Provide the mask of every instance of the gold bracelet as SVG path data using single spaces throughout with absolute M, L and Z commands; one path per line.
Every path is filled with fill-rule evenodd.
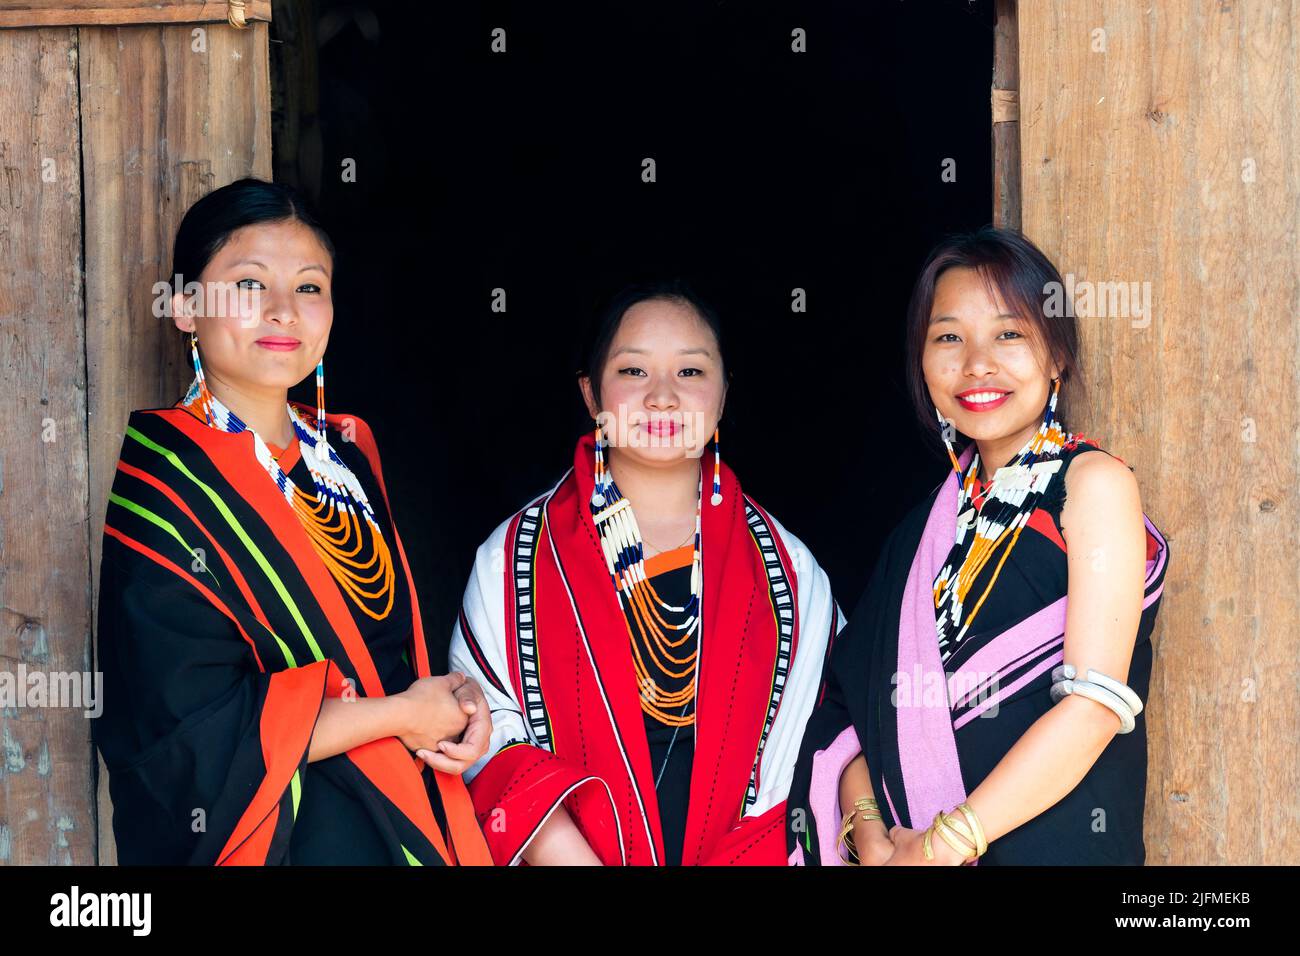
M 841 829 L 837 846 L 837 855 L 839 845 L 845 846 L 853 860 L 846 860 L 841 856 L 841 860 L 852 865 L 861 865 L 856 848 L 856 843 L 849 838 L 855 827 L 854 816 L 858 816 L 865 821 L 878 820 L 883 822 L 876 799 L 869 797 L 855 799 L 854 810 L 844 815 L 842 820 Z
M 932 842 L 933 835 L 937 832 L 937 828 L 943 811 L 939 811 L 932 822 L 923 832 L 923 854 L 926 860 L 934 860 L 934 854 Z
M 836 852 L 838 859 L 847 865 L 861 865 L 857 852 L 855 844 L 846 839 L 853 831 L 853 811 L 843 817 L 839 839 L 837 843 Z M 846 859 L 838 853 L 841 844 L 847 848 L 852 859 Z
M 962 838 L 969 846 L 975 854 L 969 859 L 976 859 L 987 853 L 988 845 L 982 826 L 969 804 L 964 803 L 953 810 L 943 814 L 943 824 Z M 965 818 L 965 823 L 956 815 L 959 810 Z
M 883 822 L 883 818 L 880 813 L 878 803 L 872 798 L 860 798 L 854 802 L 855 808 L 863 821 L 877 820 Z
M 944 811 L 939 811 L 929 827 L 924 831 L 923 844 L 923 854 L 926 860 L 934 860 L 934 853 L 932 843 L 933 834 L 937 832 L 950 846 L 964 858 L 971 859 L 968 855 L 971 851 L 970 847 L 963 846 L 957 842 L 956 837 L 952 836 L 943 823 L 943 817 Z
M 969 836 L 972 843 L 976 848 L 977 856 L 982 856 L 987 852 L 988 842 L 981 824 L 968 802 L 964 802 L 955 809 L 961 812 L 970 828 L 971 832 Z
M 968 862 L 978 859 L 987 852 L 988 844 L 981 824 L 968 803 L 962 803 L 952 811 L 941 811 L 937 813 L 933 822 L 926 830 L 923 841 L 923 852 L 927 860 L 933 860 L 932 834 L 936 833 Z M 965 817 L 965 822 L 956 815 L 958 811 Z
M 978 855 L 973 842 L 969 845 L 962 841 L 960 832 L 951 827 L 947 815 L 943 812 L 939 812 L 936 816 L 933 826 L 936 833 L 965 860 L 975 859 Z

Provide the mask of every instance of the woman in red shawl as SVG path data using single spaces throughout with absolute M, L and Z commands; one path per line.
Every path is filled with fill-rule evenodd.
M 598 432 L 578 441 L 572 469 L 551 489 L 501 525 L 480 548 L 451 645 L 453 666 L 478 680 L 491 706 L 494 728 L 489 752 L 465 773 L 488 846 L 497 864 L 784 864 L 786 797 L 805 722 L 812 708 L 828 642 L 841 620 L 824 573 L 800 542 L 743 493 L 733 473 L 717 459 L 717 430 L 727 389 L 716 315 L 683 286 L 675 283 L 626 289 L 607 310 L 579 385 Z

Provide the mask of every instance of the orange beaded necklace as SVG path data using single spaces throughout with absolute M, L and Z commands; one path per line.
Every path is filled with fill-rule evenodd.
M 197 375 L 181 404 L 200 406 L 209 425 L 232 434 L 247 430 L 253 434 L 256 457 L 288 502 L 318 556 L 350 601 L 373 620 L 384 620 L 393 608 L 395 573 L 391 553 L 379 527 L 373 510 L 356 476 L 329 445 L 325 431 L 310 428 L 291 405 L 285 404 L 304 461 L 312 477 L 315 490 L 307 493 L 289 478 L 265 441 L 208 391 L 202 377 Z

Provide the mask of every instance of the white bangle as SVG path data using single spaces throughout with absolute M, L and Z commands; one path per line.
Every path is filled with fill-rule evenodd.
M 1100 685 L 1120 697 L 1126 704 L 1131 712 L 1135 716 L 1141 713 L 1144 707 L 1143 703 L 1136 693 L 1128 686 L 1096 670 L 1089 668 L 1084 678 L 1089 682 Z M 1057 682 L 1063 679 L 1077 679 L 1077 669 L 1072 664 L 1062 664 L 1053 670 L 1052 675 L 1053 682 Z
M 1134 715 L 1125 700 L 1106 688 L 1096 683 L 1065 678 L 1053 684 L 1051 690 L 1051 697 L 1054 703 L 1071 694 L 1078 694 L 1105 706 L 1114 712 L 1121 722 L 1120 734 L 1127 734 L 1135 728 Z
M 1134 716 L 1140 714 L 1143 709 L 1143 703 L 1134 691 L 1126 685 L 1090 668 L 1085 676 L 1087 680 L 1108 689 L 1125 701 Z

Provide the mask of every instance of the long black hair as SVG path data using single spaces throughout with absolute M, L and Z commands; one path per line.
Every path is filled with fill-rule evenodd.
M 336 248 L 301 194 L 289 186 L 248 177 L 213 190 L 195 202 L 186 212 L 179 226 L 173 247 L 172 278 L 175 293 L 182 293 L 185 284 L 198 281 L 199 276 L 234 232 L 247 226 L 272 222 L 297 221 L 311 229 L 334 261 Z

